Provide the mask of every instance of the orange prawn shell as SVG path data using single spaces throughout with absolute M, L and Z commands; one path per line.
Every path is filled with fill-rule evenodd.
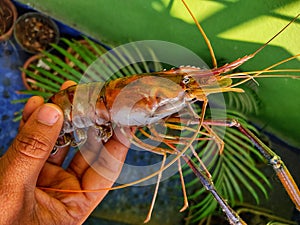
M 167 112 L 167 107 L 174 105 L 179 109 L 185 106 L 185 91 L 176 79 L 176 83 L 162 72 L 160 77 L 158 73 L 152 74 L 135 75 L 128 77 L 121 78 L 111 81 L 106 84 L 104 93 L 105 103 L 113 122 L 122 126 L 126 125 L 130 126 L 139 125 L 146 125 L 150 123 L 149 121 L 156 117 L 162 118 L 162 115 L 172 114 L 172 112 Z M 133 121 L 128 123 L 118 122 L 119 121 L 126 121 L 124 120 Z M 135 116 L 139 117 L 137 123 L 134 122 Z M 127 117 L 124 119 L 120 117 Z

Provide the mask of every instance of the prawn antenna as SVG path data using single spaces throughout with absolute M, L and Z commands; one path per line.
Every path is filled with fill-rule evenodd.
M 185 1 L 186 0 L 182 0 L 182 2 L 188 11 L 196 25 L 198 29 L 203 37 L 206 44 L 209 50 L 211 56 L 212 62 L 214 68 L 217 68 L 217 61 L 211 44 L 209 40 L 202 27 L 195 17 L 194 15 Z
M 279 35 L 291 24 L 297 20 L 297 19 L 300 15 L 300 12 L 296 17 L 292 18 L 294 19 L 292 20 L 277 33 L 264 44 L 253 53 L 249 56 L 251 56 L 251 58 L 255 56 L 257 54 L 263 49 L 273 40 Z

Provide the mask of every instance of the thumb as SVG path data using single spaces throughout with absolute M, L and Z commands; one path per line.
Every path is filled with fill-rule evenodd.
M 13 143 L 6 153 L 1 159 L 1 169 L 7 175 L 1 178 L 4 178 L 4 182 L 10 183 L 10 184 L 35 187 L 38 176 L 54 145 L 59 134 L 63 120 L 63 115 L 61 109 L 57 106 L 53 104 L 45 104 L 36 109 L 24 125 L 15 139 Z

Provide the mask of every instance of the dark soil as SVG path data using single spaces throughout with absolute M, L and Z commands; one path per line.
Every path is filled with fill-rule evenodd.
M 10 29 L 13 24 L 13 19 L 14 21 L 13 15 L 13 11 L 10 9 L 5 1 L 1 0 L 0 3 L 0 36 L 4 34 Z
M 57 39 L 57 36 L 55 28 L 44 18 L 42 17 L 29 17 L 18 21 L 16 25 L 16 36 L 20 44 L 27 50 L 34 53 L 44 51 L 42 50 L 47 50 L 51 48 L 50 43 L 55 43 Z

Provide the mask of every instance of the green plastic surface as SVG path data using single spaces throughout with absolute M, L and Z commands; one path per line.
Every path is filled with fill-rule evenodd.
M 96 39 L 109 43 L 119 44 L 137 40 L 153 39 L 174 42 L 191 49 L 199 55 L 210 65 L 210 59 L 208 51 L 200 34 L 187 11 L 180 0 L 56 0 L 20 0 L 22 2 L 40 10 Z M 217 59 L 224 59 L 229 62 L 253 52 L 270 38 L 300 12 L 300 0 L 248 0 L 206 1 L 186 0 L 197 18 L 201 23 L 214 48 Z M 259 115 L 251 117 L 253 121 L 268 131 L 296 147 L 300 147 L 300 80 L 284 78 L 270 78 L 266 79 L 259 79 L 258 93 L 263 102 Z M 242 66 L 242 71 L 259 70 L 290 56 L 300 53 L 300 23 L 298 19 L 266 48 L 253 59 Z M 283 66 L 285 68 L 300 68 L 298 59 Z

